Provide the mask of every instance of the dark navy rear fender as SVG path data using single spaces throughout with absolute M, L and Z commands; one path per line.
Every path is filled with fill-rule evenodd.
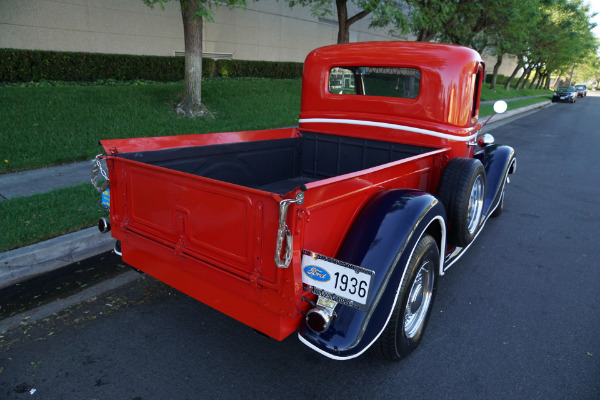
M 328 330 L 320 334 L 315 333 L 303 323 L 299 331 L 300 340 L 313 349 L 331 358 L 343 360 L 359 356 L 371 346 L 381 334 L 391 316 L 402 281 L 405 277 L 405 271 L 417 243 L 425 233 L 430 233 L 436 240 L 440 249 L 440 270 L 443 270 L 446 235 L 446 216 L 444 207 L 436 197 L 424 192 L 400 189 L 385 192 L 372 199 L 360 213 L 349 232 L 336 257 L 337 259 L 375 271 L 371 289 L 368 309 L 363 311 L 339 304 L 335 308 L 336 318 Z
M 514 149 L 510 146 L 493 144 L 488 146 L 481 152 L 477 156 L 483 164 L 486 172 L 486 195 L 483 212 L 485 216 L 489 216 L 498 206 L 500 202 L 503 190 L 508 174 L 513 172 L 516 161 Z

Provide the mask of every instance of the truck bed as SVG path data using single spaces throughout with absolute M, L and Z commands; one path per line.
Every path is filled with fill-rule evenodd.
M 447 149 L 436 149 L 374 140 L 317 133 L 290 128 L 280 130 L 134 139 L 119 139 L 101 142 L 108 155 L 112 235 L 121 242 L 123 261 L 189 295 L 280 341 L 296 330 L 301 319 L 302 289 L 298 259 L 288 268 L 278 268 L 274 261 L 279 224 L 280 201 L 296 195 L 291 193 L 306 185 L 305 202 L 288 212 L 287 225 L 293 235 L 294 257 L 299 259 L 302 248 L 333 257 L 357 213 L 374 194 L 387 189 L 408 188 L 426 191 L 435 185 L 435 171 Z
M 140 152 L 120 153 L 120 157 L 169 169 L 282 195 L 304 184 L 366 169 L 432 151 L 432 148 L 365 139 L 301 131 L 299 137 L 175 148 Z

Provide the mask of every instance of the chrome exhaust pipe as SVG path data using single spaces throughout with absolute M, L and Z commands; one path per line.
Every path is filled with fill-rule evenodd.
M 101 233 L 106 233 L 110 231 L 111 229 L 110 220 L 106 218 L 103 217 L 98 220 L 98 228 Z
M 115 243 L 114 248 L 113 250 L 115 254 L 122 257 L 121 244 L 121 243 L 118 239 Z
M 336 316 L 333 310 L 329 309 L 319 306 L 315 307 L 307 312 L 305 320 L 309 328 L 313 331 L 318 334 L 322 333 L 329 329 L 332 322 Z

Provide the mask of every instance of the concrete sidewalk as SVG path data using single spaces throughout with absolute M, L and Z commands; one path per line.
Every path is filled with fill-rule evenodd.
M 92 165 L 91 161 L 84 161 L 61 166 L 51 167 L 8 174 L 0 175 L 0 201 L 21 196 L 29 196 L 34 194 L 47 192 L 58 188 L 62 188 L 76 185 L 87 182 L 90 182 Z
M 110 250 L 114 247 L 115 240 L 108 234 L 101 234 L 95 226 L 84 230 L 66 235 L 43 242 L 6 252 L 0 254 L 0 289 Z M 72 186 L 90 181 L 92 164 L 90 160 L 62 166 L 46 168 L 10 174 L 0 175 L 0 197 L 7 199 L 19 196 L 26 196 L 38 193 L 43 193 L 58 188 Z M 490 123 L 483 127 L 482 132 L 490 132 L 497 127 L 553 104 L 547 101 L 494 116 Z M 482 117 L 482 123 L 486 121 L 490 117 Z
M 101 234 L 96 226 L 76 232 L 24 247 L 5 252 L 0 254 L 0 289 L 4 288 L 73 263 L 113 249 L 115 240 L 108 234 Z M 55 189 L 68 187 L 86 183 L 91 184 L 92 161 L 84 161 L 66 165 L 0 175 L 0 201 L 22 196 L 30 196 L 36 194 L 48 192 Z M 100 201 L 100 193 L 97 200 Z

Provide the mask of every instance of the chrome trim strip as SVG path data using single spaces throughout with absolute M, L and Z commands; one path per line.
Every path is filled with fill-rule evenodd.
M 467 137 L 456 135 L 446 134 L 439 132 L 430 130 L 395 124 L 379 122 L 359 120 L 347 119 L 325 118 L 305 118 L 303 119 L 299 119 L 299 123 L 332 123 L 367 126 L 380 127 L 408 131 L 450 140 L 467 142 L 476 138 L 478 134 L 477 132 L 472 135 Z

